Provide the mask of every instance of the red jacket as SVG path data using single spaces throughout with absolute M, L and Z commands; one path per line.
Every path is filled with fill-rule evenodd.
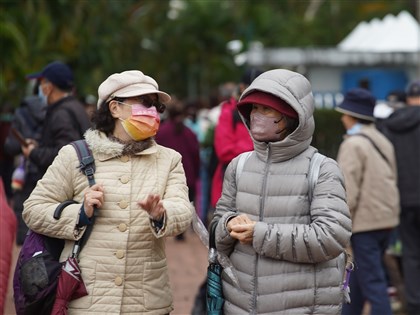
M 3 314 L 8 287 L 8 283 L 10 272 L 11 266 L 11 262 L 13 254 L 12 252 L 16 233 L 17 223 L 16 217 L 14 213 L 8 204 L 4 189 L 3 182 L 2 178 L 0 176 L 0 236 L 1 242 L 0 265 L 0 313 Z
M 211 206 L 214 207 L 221 195 L 224 173 L 227 166 L 234 157 L 244 152 L 253 150 L 253 143 L 248 131 L 243 122 L 239 118 L 236 107 L 237 102 L 233 97 L 221 105 L 222 107 L 217 126 L 215 127 L 214 147 L 219 161 L 212 180 L 211 199 Z

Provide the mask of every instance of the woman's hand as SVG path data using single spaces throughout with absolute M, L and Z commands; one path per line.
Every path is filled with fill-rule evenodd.
M 235 217 L 228 222 L 227 227 L 231 237 L 236 239 L 240 241 L 240 243 L 245 244 L 252 244 L 254 227 L 256 222 L 251 220 L 247 215 L 243 214 Z
M 166 210 L 165 209 L 159 195 L 155 194 L 150 194 L 143 200 L 138 202 L 138 206 L 139 204 L 149 215 L 152 219 L 156 221 L 160 221 L 163 217 Z
M 94 207 L 100 208 L 102 205 L 104 201 L 104 192 L 103 185 L 101 184 L 95 184 L 87 189 L 84 196 L 84 200 L 83 207 L 84 205 L 84 210 L 88 218 L 92 217 L 94 213 Z

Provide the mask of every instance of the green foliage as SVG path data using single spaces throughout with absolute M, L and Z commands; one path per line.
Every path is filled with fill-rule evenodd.
M 24 75 L 39 70 L 48 63 L 57 59 L 68 63 L 74 69 L 79 94 L 96 94 L 98 85 L 110 74 L 130 69 L 139 69 L 156 78 L 162 89 L 182 97 L 207 97 L 214 88 L 222 82 L 237 80 L 244 69 L 235 65 L 233 56 L 226 48 L 229 41 L 239 39 L 244 43 L 243 52 L 251 41 L 261 41 L 266 47 L 305 46 L 335 46 L 359 21 L 376 17 L 382 17 L 388 13 L 397 13 L 403 9 L 415 10 L 412 0 L 378 1 L 300 0 L 258 0 L 93 0 L 0 0 L 0 87 L 1 103 L 8 102 L 16 105 L 25 92 L 27 83 Z M 305 12 L 312 1 L 322 2 L 313 20 L 305 19 Z

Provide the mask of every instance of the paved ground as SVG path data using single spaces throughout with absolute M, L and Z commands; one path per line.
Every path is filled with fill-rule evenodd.
M 174 310 L 170 315 L 190 315 L 196 293 L 205 276 L 207 267 L 207 250 L 193 231 L 191 229 L 186 232 L 184 241 L 177 241 L 173 238 L 168 238 L 166 247 L 171 284 L 174 297 Z M 6 302 L 4 315 L 16 315 L 14 309 L 12 297 L 12 285 L 11 281 L 13 274 L 12 272 L 9 284 L 9 290 Z M 393 302 L 394 315 L 407 315 L 400 310 L 401 306 L 397 300 Z M 13 254 L 13 266 L 15 265 L 15 261 L 18 254 L 18 248 L 16 247 Z M 369 308 L 368 304 L 363 314 L 369 314 Z
M 185 241 L 177 241 L 173 238 L 168 238 L 166 246 L 171 284 L 174 297 L 174 310 L 170 315 L 186 315 L 190 314 L 197 291 L 206 274 L 207 262 L 207 249 L 200 241 L 196 235 L 192 230 L 188 230 L 185 234 Z M 4 315 L 15 315 L 12 297 L 12 285 L 11 280 L 13 276 L 12 271 L 9 283 L 9 290 L 6 302 Z M 14 261 L 12 265 L 14 266 L 19 249 L 16 247 L 13 254 Z

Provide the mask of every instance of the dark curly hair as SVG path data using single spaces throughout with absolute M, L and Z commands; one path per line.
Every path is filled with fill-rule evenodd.
M 284 116 L 286 122 L 286 126 L 287 134 L 286 136 L 289 135 L 295 131 L 299 124 L 299 119 L 292 118 L 285 115 Z
M 124 102 L 124 98 L 115 98 L 113 99 L 108 101 L 104 101 L 100 104 L 99 108 L 94 114 L 92 118 L 93 128 L 99 131 L 104 132 L 107 136 L 111 135 L 114 130 L 115 126 L 115 119 L 112 115 L 109 109 L 109 103 L 113 100 L 117 101 L 118 102 Z
M 104 132 L 107 136 L 111 135 L 115 127 L 115 118 L 111 114 L 109 107 L 109 103 L 114 100 L 115 101 L 125 103 L 126 98 L 116 97 L 108 101 L 103 101 L 100 105 L 98 110 L 94 114 L 92 118 L 93 128 L 99 131 Z M 155 106 L 158 112 L 161 113 L 165 112 L 166 106 L 158 101 L 157 102 L 153 102 L 148 106 Z

